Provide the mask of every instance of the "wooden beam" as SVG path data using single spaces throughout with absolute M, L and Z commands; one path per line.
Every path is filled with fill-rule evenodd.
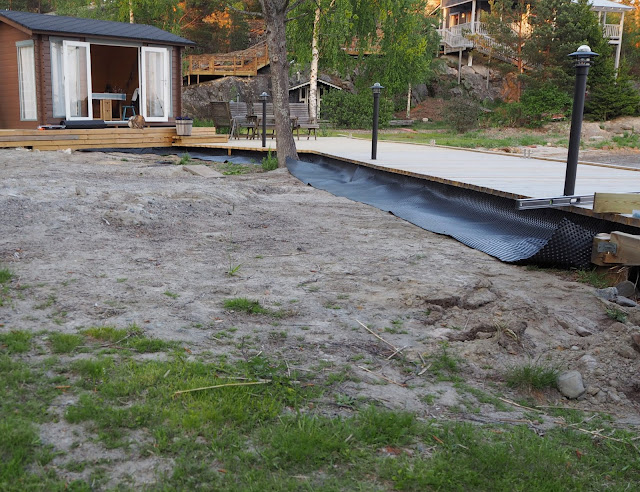
M 640 210 L 640 194 L 632 193 L 595 193 L 593 207 L 593 212 L 600 213 L 608 213 L 629 214 L 633 213 L 633 210 Z
M 640 265 L 640 236 L 615 231 L 610 234 L 599 234 L 594 237 L 591 262 L 597 265 L 603 266 L 615 264 L 633 266 Z

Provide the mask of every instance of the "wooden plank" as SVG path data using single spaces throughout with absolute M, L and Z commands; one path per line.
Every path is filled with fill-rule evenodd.
M 640 194 L 632 193 L 600 193 L 596 192 L 594 198 L 593 211 L 597 213 L 612 213 L 631 214 L 635 210 L 640 210 Z
M 592 253 L 592 263 L 602 266 L 609 265 L 624 265 L 633 266 L 640 265 L 640 236 L 615 231 L 610 234 L 598 234 L 594 239 Z

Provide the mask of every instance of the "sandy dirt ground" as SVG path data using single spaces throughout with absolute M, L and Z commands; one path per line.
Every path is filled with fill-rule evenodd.
M 639 332 L 640 308 L 627 308 L 627 323 L 615 322 L 606 315 L 607 303 L 595 297 L 595 288 L 575 281 L 575 276 L 505 264 L 446 237 L 430 233 L 382 211 L 307 187 L 283 170 L 207 179 L 186 173 L 173 156 L 0 150 L 0 264 L 13 270 L 18 283 L 29 286 L 13 302 L 0 308 L 0 330 L 53 330 L 75 334 L 82 327 L 107 325 L 124 328 L 135 322 L 149 336 L 186 343 L 193 352 L 225 353 L 236 358 L 259 353 L 286 360 L 291 367 L 315 372 L 320 362 L 329 372 L 348 368 L 359 381 L 345 381 L 340 391 L 352 397 L 363 397 L 395 409 L 406 409 L 425 416 L 446 414 L 474 420 L 496 418 L 493 407 L 477 402 L 480 414 L 465 414 L 465 403 L 474 397 L 455 388 L 451 381 L 437 381 L 425 367 L 444 348 L 458 360 L 465 384 L 514 399 L 523 395 L 503 384 L 507 369 L 527 363 L 539 363 L 582 372 L 587 392 L 579 400 L 568 400 L 555 390 L 532 394 L 540 404 L 605 411 L 626 422 L 640 422 L 640 355 L 633 347 L 630 334 Z M 223 307 L 224 300 L 238 297 L 258 300 L 264 307 L 288 311 L 281 319 L 230 312 Z M 387 341 L 387 345 L 362 328 L 358 320 Z M 399 363 L 392 346 L 402 349 L 403 363 Z

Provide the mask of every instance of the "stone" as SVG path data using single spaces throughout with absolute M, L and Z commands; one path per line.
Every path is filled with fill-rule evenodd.
M 560 374 L 557 379 L 557 385 L 558 389 L 562 395 L 570 399 L 575 399 L 581 396 L 586 391 L 583 383 L 582 376 L 578 371 L 573 370 L 571 371 L 567 371 Z
M 615 392 L 610 392 L 609 391 L 608 396 L 613 402 L 618 403 L 622 400 L 621 399 Z
M 597 359 L 591 355 L 589 354 L 584 354 L 579 360 L 583 367 L 587 369 L 589 371 L 595 371 L 598 365 Z
M 493 292 L 486 288 L 481 288 L 471 293 L 464 301 L 463 306 L 467 309 L 476 309 L 482 306 L 490 303 L 496 300 L 497 296 Z
M 77 184 L 75 192 L 77 196 L 86 196 L 87 194 L 86 188 L 84 186 L 78 185 Z
M 631 347 L 627 346 L 623 346 L 616 349 L 616 353 L 622 357 L 628 359 L 635 359 L 637 356 L 637 354 Z
M 583 327 L 579 326 L 575 326 L 575 331 L 579 336 L 584 337 L 591 336 L 593 333 L 587 329 Z
M 618 334 L 625 333 L 627 330 L 627 326 L 623 323 L 618 322 L 614 322 L 609 326 L 608 330 Z
M 615 287 L 617 290 L 619 296 L 623 296 L 629 298 L 635 296 L 636 292 L 636 287 L 634 283 L 630 281 L 626 280 L 616 285 Z
M 183 170 L 200 177 L 209 178 L 223 178 L 226 176 L 214 170 L 205 165 L 184 165 Z
M 619 305 L 626 307 L 637 307 L 638 305 L 636 302 L 626 297 L 622 296 L 618 296 L 612 300 Z
M 640 350 L 640 333 L 632 333 L 631 336 L 631 341 L 633 346 L 636 350 Z
M 586 391 L 589 395 L 593 396 L 597 395 L 600 391 L 600 390 L 601 389 L 596 386 L 589 386 Z
M 595 293 L 597 297 L 610 301 L 614 300 L 617 296 L 618 292 L 616 287 L 609 287 L 601 289 L 596 289 Z

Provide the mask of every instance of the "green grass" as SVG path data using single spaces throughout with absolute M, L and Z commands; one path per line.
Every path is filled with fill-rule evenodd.
M 61 419 L 63 424 L 79 424 L 75 447 L 91 440 L 92 446 L 120 450 L 129 461 L 150 456 L 170 466 L 166 473 L 157 475 L 149 490 L 295 491 L 300 490 L 399 490 L 408 491 L 451 490 L 478 491 L 633 490 L 640 479 L 640 454 L 632 445 L 635 434 L 611 426 L 610 420 L 590 414 L 590 419 L 576 411 L 565 419 L 621 441 L 599 439 L 568 426 L 557 426 L 540 436 L 525 425 L 478 425 L 421 418 L 410 412 L 384 410 L 339 393 L 326 404 L 315 373 L 298 373 L 276 360 L 260 357 L 235 361 L 225 358 L 186 357 L 180 352 L 169 353 L 161 360 L 138 360 L 122 349 L 108 356 L 100 355 L 101 343 L 121 338 L 139 330 L 104 327 L 86 329 L 87 355 L 70 363 L 54 357 L 23 362 L 24 354 L 0 354 L 0 472 L 0 490 L 88 490 L 106 488 L 118 464 L 77 454 L 75 459 L 40 442 L 37 426 Z M 48 411 L 62 391 L 55 386 L 68 387 L 63 417 Z M 132 490 L 136 487 L 121 476 L 109 486 L 118 490 Z M 89 480 L 66 481 L 62 473 L 85 471 Z M 47 347 L 43 342 L 48 334 L 33 335 L 35 345 Z M 227 385 L 175 395 L 179 391 L 219 385 Z M 335 400 L 347 416 L 335 416 Z M 444 346 L 437 358 L 452 357 Z M 229 386 L 247 382 L 261 382 L 252 386 Z M 57 464 L 51 460 L 57 453 L 63 461 Z
M 85 342 L 85 338 L 81 335 L 57 333 L 50 333 L 49 338 L 52 352 L 56 354 L 73 352 L 76 348 L 80 346 Z
M 468 132 L 463 135 L 453 131 L 447 131 L 445 132 L 396 133 L 387 133 L 383 132 L 379 135 L 380 140 L 390 140 L 402 142 L 411 142 L 425 144 L 430 144 L 433 140 L 438 145 L 467 148 L 486 148 L 491 149 L 498 148 L 519 147 L 533 145 L 545 146 L 549 141 L 554 142 L 553 138 L 545 136 L 529 134 L 523 132 L 517 136 L 500 138 L 485 134 L 479 131 Z
M 272 154 L 271 148 L 270 150 L 269 148 L 267 156 L 262 159 L 261 167 L 265 171 L 272 171 L 278 168 L 278 160 L 276 156 Z
M 525 364 L 521 366 L 516 366 L 509 369 L 505 377 L 505 381 L 509 386 L 528 390 L 535 389 L 539 390 L 547 388 L 555 388 L 558 374 L 558 370 L 554 366 L 542 364 L 538 362 L 534 362 Z
M 0 270 L 0 284 L 5 284 L 10 282 L 11 281 L 13 277 L 13 273 L 7 268 L 3 268 L 1 269 Z
M 247 174 L 253 171 L 253 166 L 237 164 L 231 162 L 227 162 L 220 166 L 220 172 L 224 175 L 242 175 Z
M 458 358 L 450 354 L 448 343 L 442 342 L 440 345 L 440 350 L 430 356 L 429 361 L 430 365 L 429 369 L 436 377 L 440 381 L 456 381 L 460 378 L 456 375 L 460 372 Z
M 234 298 L 225 300 L 223 304 L 224 309 L 255 315 L 266 315 L 277 318 L 285 317 L 288 313 L 282 310 L 274 310 L 263 307 L 258 301 L 245 298 Z
M 7 333 L 0 333 L 0 353 L 5 352 L 12 354 L 28 352 L 31 347 L 32 334 L 28 331 L 11 331 Z
M 610 308 L 606 308 L 606 312 L 607 316 L 611 319 L 622 323 L 626 322 L 628 315 L 625 311 L 616 307 L 612 307 Z
M 584 283 L 592 286 L 598 288 L 605 288 L 609 286 L 609 283 L 606 277 L 606 274 L 598 272 L 596 268 L 592 270 L 577 270 L 577 278 L 578 282 Z
M 111 326 L 94 327 L 83 330 L 81 333 L 86 336 L 107 343 L 107 347 L 112 346 L 123 348 L 127 348 L 142 353 L 151 353 L 180 348 L 177 342 L 169 342 L 144 336 L 143 330 L 134 323 L 125 329 L 121 329 Z
M 166 291 L 165 290 L 164 295 L 173 299 L 177 299 L 180 297 L 179 294 L 170 291 Z

